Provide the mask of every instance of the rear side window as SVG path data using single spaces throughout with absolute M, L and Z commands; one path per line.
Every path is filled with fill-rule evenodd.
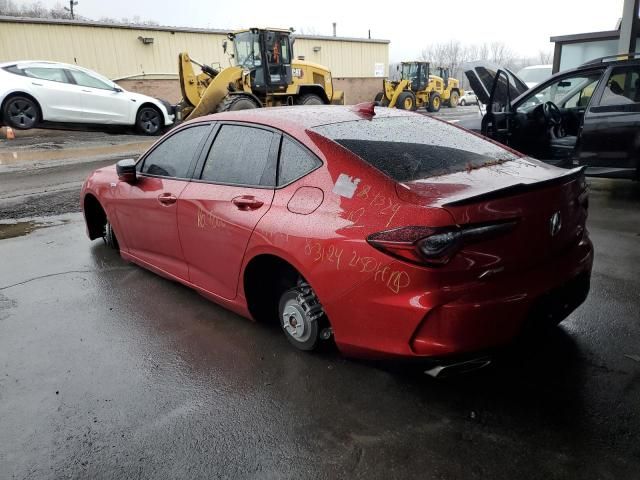
M 288 184 L 302 177 L 313 170 L 320 165 L 321 161 L 297 143 L 285 137 L 283 137 L 280 153 L 280 159 L 278 175 L 278 184 L 279 186 Z
M 640 103 L 640 67 L 616 67 L 613 71 L 605 87 L 600 103 L 601 106 L 620 106 Z
M 258 128 L 248 127 L 237 125 L 223 125 L 217 135 L 208 155 L 200 179 L 218 183 L 260 186 L 275 186 L 275 166 L 271 165 L 269 161 L 271 143 L 274 136 L 272 132 Z
M 23 71 L 26 76 L 40 79 L 44 80 L 60 82 L 64 83 L 68 83 L 68 80 L 63 69 L 57 68 L 26 67 Z
M 404 117 L 385 117 L 318 126 L 313 129 L 348 149 L 373 166 L 398 182 L 406 182 L 473 169 L 518 158 L 518 156 L 490 142 L 445 123 L 425 117 L 408 116 Z
M 199 149 L 201 143 L 209 131 L 210 125 L 200 125 L 182 130 L 174 134 L 167 138 L 160 144 L 146 157 L 141 171 L 146 174 L 178 178 L 187 178 L 190 165 Z

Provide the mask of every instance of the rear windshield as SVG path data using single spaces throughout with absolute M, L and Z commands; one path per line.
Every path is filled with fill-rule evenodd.
M 405 117 L 386 117 L 324 125 L 312 128 L 318 133 L 338 143 L 390 177 L 399 182 L 406 182 L 473 169 L 518 158 L 516 155 L 490 142 L 445 123 L 424 117 L 407 116 Z

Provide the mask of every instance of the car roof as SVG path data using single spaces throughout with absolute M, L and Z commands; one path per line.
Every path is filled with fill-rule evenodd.
M 0 63 L 0 68 L 8 66 L 17 65 L 22 67 L 27 66 L 43 66 L 56 67 L 87 70 L 82 67 L 75 65 L 68 64 L 60 62 L 49 61 L 45 60 L 20 60 L 18 61 L 13 61 Z
M 195 119 L 193 122 L 204 121 L 238 121 L 263 125 L 283 130 L 292 133 L 303 131 L 321 125 L 363 120 L 370 120 L 372 116 L 359 112 L 355 106 L 323 105 L 319 106 L 295 106 L 262 108 L 218 113 Z M 406 111 L 381 107 L 375 107 L 375 118 L 381 118 L 422 115 Z

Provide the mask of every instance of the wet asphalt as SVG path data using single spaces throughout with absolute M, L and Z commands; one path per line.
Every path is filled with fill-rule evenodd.
M 0 478 L 368 478 L 500 479 L 529 478 L 633 479 L 640 473 L 640 184 L 596 179 L 592 184 L 590 230 L 597 250 L 590 297 L 566 322 L 536 341 L 521 344 L 500 356 L 495 365 L 472 374 L 441 380 L 430 379 L 416 366 L 351 361 L 330 350 L 317 355 L 294 352 L 277 328 L 256 324 L 228 312 L 182 286 L 124 262 L 100 242 L 86 239 L 81 214 L 75 213 L 0 227 Z
M 89 478 L 93 479 L 226 478 L 275 479 L 287 478 L 438 479 L 640 479 L 640 182 L 591 179 L 589 227 L 596 251 L 591 291 L 587 301 L 558 328 L 499 353 L 491 367 L 467 375 L 436 380 L 423 375 L 421 366 L 348 360 L 332 349 L 314 355 L 294 351 L 276 327 L 251 323 L 210 302 L 189 289 L 127 263 L 99 241 L 89 242 L 77 206 L 77 185 L 42 195 L 22 195 L 43 182 L 24 174 L 25 188 L 0 203 L 0 269 L 0 479 Z M 65 176 L 63 164 L 40 179 L 53 184 Z M 16 183 L 10 172 L 0 175 L 0 193 Z

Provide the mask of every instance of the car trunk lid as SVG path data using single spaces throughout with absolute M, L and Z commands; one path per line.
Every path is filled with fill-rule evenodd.
M 470 243 L 461 252 L 466 260 L 467 269 L 505 268 L 516 265 L 520 268 L 550 257 L 580 240 L 585 230 L 587 200 L 586 187 L 582 168 L 563 172 L 558 169 L 530 159 L 521 159 L 462 172 L 400 184 L 396 190 L 403 200 L 428 206 L 440 206 L 451 214 L 457 225 L 464 228 L 470 225 L 491 225 L 505 223 L 513 223 L 512 227 L 506 232 Z

